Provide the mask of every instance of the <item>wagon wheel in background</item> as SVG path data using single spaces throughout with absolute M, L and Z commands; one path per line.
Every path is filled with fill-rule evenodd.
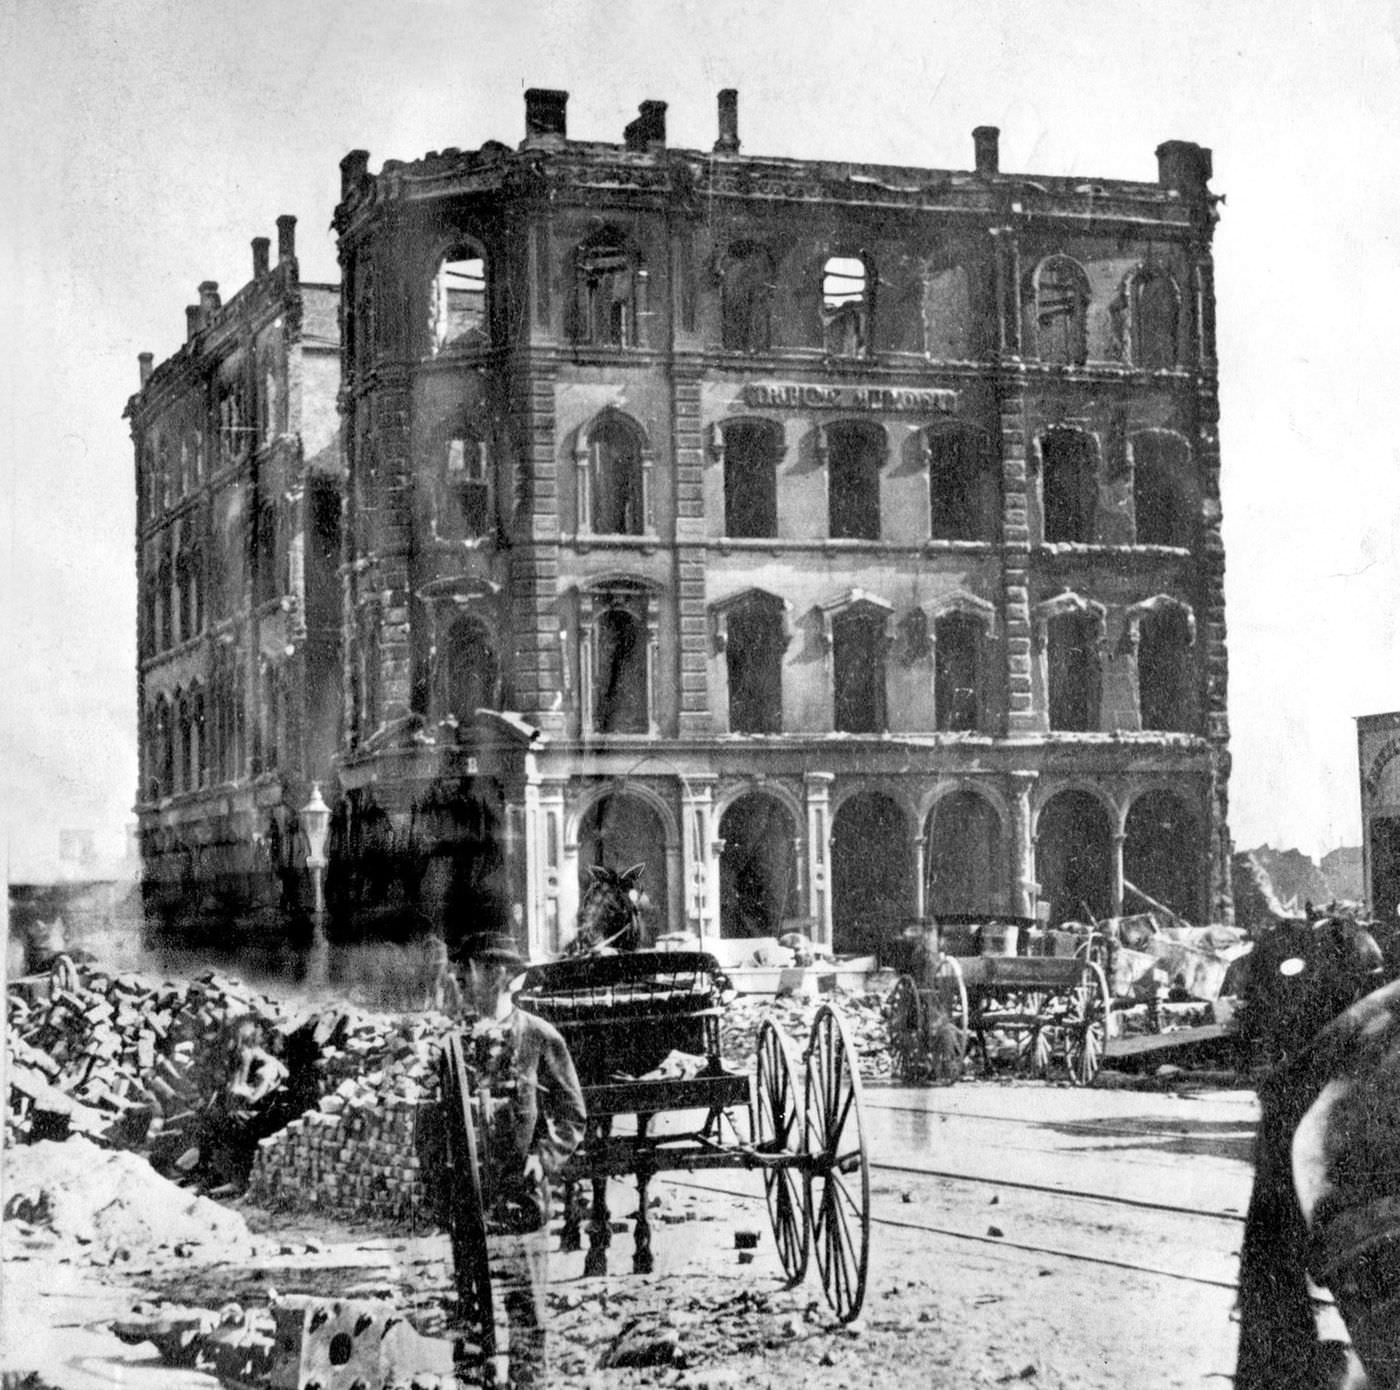
M 842 1324 L 858 1316 L 865 1294 L 869 1257 L 870 1205 L 869 1167 L 861 1114 L 862 1087 L 853 1050 L 839 1016 L 824 1005 L 815 1018 L 805 1056 L 805 1138 L 807 1201 L 813 1245 L 824 1294 Z
M 460 1038 L 454 1034 L 448 1040 L 441 1058 L 441 1086 L 447 1142 L 447 1168 L 450 1200 L 449 1223 L 460 1321 L 477 1334 L 479 1353 L 484 1363 L 496 1356 L 495 1316 L 487 1249 L 481 1159 Z
M 970 1025 L 968 997 L 961 969 L 954 957 L 944 956 L 939 960 L 932 996 L 938 1007 L 938 1016 L 931 1016 L 926 1020 L 924 1036 L 926 1040 L 928 1068 L 936 1080 L 949 1084 L 962 1077 Z
M 1086 961 L 1082 967 L 1080 978 L 1070 993 L 1065 1014 L 1065 1058 L 1073 1083 L 1086 1086 L 1092 1083 L 1101 1065 L 1107 1035 L 1110 1001 L 1107 984 L 1102 969 L 1097 964 Z
M 1027 1021 L 1016 1029 L 1016 1070 L 1042 1078 L 1048 1071 L 1054 1050 L 1054 1016 L 1052 996 L 1041 990 L 1026 990 L 1018 992 L 1008 1000 L 1015 1012 Z
M 893 1073 L 901 1080 L 910 1081 L 921 1079 L 924 1071 L 925 1007 L 913 977 L 904 974 L 897 981 L 889 997 L 886 1008 L 887 1033 Z
M 759 1152 L 768 1155 L 800 1155 L 804 1136 L 793 1046 L 770 1020 L 765 1020 L 758 1036 L 754 1140 Z M 762 1171 L 766 1199 L 777 1250 L 790 1287 L 800 1283 L 806 1274 L 810 1247 L 807 1187 L 796 1164 L 765 1166 Z

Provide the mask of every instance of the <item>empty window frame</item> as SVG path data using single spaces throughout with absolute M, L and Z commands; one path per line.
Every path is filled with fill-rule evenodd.
M 440 539 L 455 540 L 474 539 L 489 535 L 493 519 L 493 494 L 490 450 L 488 440 L 473 429 L 461 429 L 442 439 L 437 449 L 436 532 Z
M 598 534 L 641 535 L 648 530 L 648 501 L 643 439 L 639 428 L 617 415 L 606 415 L 593 425 L 588 434 L 588 452 L 585 464 L 591 471 L 585 504 L 589 529 Z
M 575 252 L 575 341 L 589 345 L 628 348 L 638 345 L 639 297 L 641 274 L 638 258 L 623 234 L 615 229 L 603 229 Z
M 1046 627 L 1048 701 L 1049 727 L 1053 730 L 1077 732 L 1098 730 L 1101 687 L 1100 642 L 1101 620 L 1093 613 L 1066 613 L 1049 619 Z
M 763 352 L 770 350 L 772 339 L 771 304 L 775 274 L 772 256 L 764 246 L 746 240 L 730 244 L 722 266 L 721 307 L 721 344 L 726 351 Z
M 868 350 L 871 321 L 871 269 L 863 256 L 832 255 L 823 262 L 821 277 L 821 306 L 824 350 L 828 355 L 838 357 L 863 357 Z
M 726 615 L 725 659 L 727 671 L 730 732 L 738 733 L 779 733 L 782 728 L 782 662 L 787 643 L 784 601 L 775 595 L 755 594 L 736 604 Z
M 831 620 L 834 726 L 838 732 L 861 733 L 882 733 L 887 727 L 886 687 L 886 613 L 866 605 L 857 605 L 833 616 Z
M 980 431 L 959 427 L 932 428 L 926 433 L 930 489 L 930 537 L 937 540 L 995 540 L 998 530 L 999 490 L 986 437 Z
M 277 536 L 278 522 L 275 504 L 270 497 L 263 495 L 256 501 L 254 515 L 254 603 L 259 604 L 267 603 L 279 595 L 278 554 Z
M 1098 492 L 1096 443 L 1091 436 L 1079 430 L 1057 429 L 1046 432 L 1040 440 L 1042 475 L 1043 536 L 1047 543 L 1067 542 L 1088 543 L 1094 540 Z
M 469 243 L 451 248 L 438 262 L 431 282 L 429 314 L 429 348 L 432 355 L 487 346 L 489 342 L 487 316 L 486 259 L 480 248 Z
M 650 732 L 650 705 L 649 638 L 644 594 L 612 593 L 605 596 L 595 613 L 593 639 L 594 658 L 592 719 L 594 731 L 604 734 L 645 734 Z
M 939 731 L 974 731 L 982 728 L 984 703 L 983 696 L 985 627 L 982 622 L 968 614 L 951 613 L 938 618 L 934 624 L 935 696 L 935 724 Z
M 1157 267 L 1140 267 L 1131 279 L 1130 292 L 1132 358 L 1135 365 L 1147 369 L 1174 368 L 1178 363 L 1178 324 L 1180 308 L 1180 294 L 1173 277 L 1164 269 Z
M 1192 692 L 1193 676 L 1191 623 L 1187 611 L 1177 604 L 1163 604 L 1143 616 L 1139 628 L 1137 660 L 1141 728 L 1152 731 L 1189 732 L 1192 726 Z
M 445 714 L 462 723 L 468 722 L 479 708 L 494 709 L 498 705 L 499 665 L 495 642 L 487 625 L 478 618 L 462 616 L 453 621 L 439 650 L 438 662 L 441 674 L 441 706 Z
M 1133 472 L 1133 491 L 1137 543 L 1189 548 L 1193 539 L 1193 491 L 1189 447 L 1181 437 L 1166 432 L 1150 431 L 1134 435 L 1130 441 Z
M 156 650 L 163 651 L 170 649 L 174 644 L 174 618 L 175 598 L 172 566 L 168 558 L 163 558 L 158 567 L 156 580 L 158 628 Z
M 823 436 L 828 476 L 829 533 L 833 539 L 879 540 L 881 533 L 880 498 L 880 469 L 885 459 L 886 443 L 883 430 L 878 426 L 863 422 L 837 422 L 823 428 Z
M 771 538 L 777 535 L 777 492 L 776 467 L 783 450 L 782 427 L 776 421 L 727 421 L 722 427 L 724 470 L 725 535 L 738 538 Z
M 1090 297 L 1087 276 L 1077 262 L 1066 256 L 1051 256 L 1040 263 L 1033 276 L 1037 355 L 1042 362 L 1066 365 L 1083 365 L 1087 356 L 1087 309 Z

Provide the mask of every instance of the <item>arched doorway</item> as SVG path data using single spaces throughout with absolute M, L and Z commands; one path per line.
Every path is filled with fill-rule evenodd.
M 1000 912 L 1007 911 L 1006 868 L 1000 819 L 994 807 L 983 797 L 972 791 L 959 791 L 941 798 L 928 818 L 925 839 L 926 910 L 931 915 Z
M 871 954 L 914 912 L 911 832 L 902 809 L 891 797 L 875 792 L 862 792 L 841 804 L 833 819 L 831 856 L 832 880 L 833 949 L 839 953 Z
M 1201 856 L 1196 824 L 1177 795 L 1166 791 L 1153 791 L 1136 799 L 1127 817 L 1124 850 L 1125 910 L 1132 911 L 1144 907 L 1125 887 L 1130 883 L 1190 922 L 1197 923 L 1202 919 L 1201 875 L 1206 860 Z
M 583 900 L 589 881 L 589 869 L 596 864 L 623 871 L 639 863 L 646 867 L 640 885 L 643 896 L 643 923 L 647 941 L 667 930 L 668 894 L 666 840 L 663 822 L 654 808 L 638 797 L 613 792 L 601 798 L 584 813 L 579 826 L 579 901 Z M 574 923 L 567 923 L 565 937 L 572 936 Z
M 797 915 L 799 899 L 797 877 L 796 832 L 790 812 L 772 796 L 750 793 L 739 797 L 721 816 L 719 833 L 724 845 L 720 861 L 720 934 L 726 938 L 779 936 L 783 919 Z
M 1111 915 L 1113 904 L 1113 873 L 1112 830 L 1107 810 L 1093 795 L 1083 791 L 1066 791 L 1051 798 L 1039 814 L 1036 839 L 1036 867 L 1041 889 L 1041 901 L 1050 904 L 1050 926 L 1069 920 L 1084 920 L 1087 913 L 1098 919 Z

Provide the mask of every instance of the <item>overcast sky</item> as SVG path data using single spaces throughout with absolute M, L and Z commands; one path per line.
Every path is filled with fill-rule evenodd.
M 1232 828 L 1238 844 L 1295 844 L 1314 854 L 1360 838 L 1353 715 L 1400 707 L 1396 602 L 1400 587 L 1400 481 L 1396 440 L 1400 99 L 1396 7 L 1387 0 L 1162 0 L 1129 6 L 1122 0 L 881 0 L 835 7 L 804 0 L 620 0 L 484 3 L 467 0 L 8 0 L 0 5 L 0 90 L 7 105 L 0 215 L 0 460 L 6 560 L 0 639 L 10 659 L 0 689 L 0 764 L 13 877 L 43 876 L 53 868 L 60 828 L 92 828 L 104 853 L 119 853 L 136 785 L 132 446 L 121 416 L 144 349 L 162 359 L 178 349 L 198 281 L 217 279 L 226 298 L 249 278 L 251 237 L 274 236 L 277 214 L 296 213 L 303 278 L 336 279 L 331 219 L 344 152 L 367 147 L 373 166 L 439 148 L 522 139 L 525 87 L 567 88 L 571 136 L 615 141 L 643 98 L 668 100 L 670 144 L 708 149 L 715 138 L 715 92 L 736 86 L 745 152 L 966 169 L 975 124 L 1000 125 L 1005 171 L 1155 180 L 1155 145 L 1179 137 L 1214 148 L 1215 190 L 1228 195 L 1216 241 L 1233 736 Z

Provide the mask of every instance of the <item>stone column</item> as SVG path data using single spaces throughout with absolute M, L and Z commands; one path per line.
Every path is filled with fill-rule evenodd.
M 921 920 L 927 915 L 926 854 L 926 846 L 924 836 L 919 832 L 913 838 L 914 890 L 914 915 Z
M 1038 897 L 1037 868 L 1035 862 L 1035 842 L 1032 834 L 1030 797 L 1039 775 L 1032 771 L 1017 771 L 1009 774 L 1012 821 L 1010 868 L 1011 872 L 1011 907 L 1013 916 L 1035 917 Z
M 713 852 L 714 836 L 713 796 L 716 779 L 712 776 L 682 778 L 682 814 L 683 920 L 687 930 L 695 932 L 703 946 L 719 935 L 718 910 L 718 856 Z
M 541 779 L 537 794 L 540 853 L 539 886 L 539 929 L 544 951 L 556 954 L 563 944 L 563 924 L 560 913 L 561 869 L 563 855 L 565 784 L 563 779 Z
M 807 814 L 807 835 L 809 847 L 808 914 L 813 920 L 814 943 L 830 949 L 832 941 L 831 890 L 831 871 L 830 866 L 831 830 L 830 797 L 835 774 L 823 772 L 808 772 L 804 777 Z
M 1124 846 L 1126 835 L 1122 830 L 1116 830 L 1112 837 L 1111 914 L 1116 917 L 1123 915 L 1124 895 Z

